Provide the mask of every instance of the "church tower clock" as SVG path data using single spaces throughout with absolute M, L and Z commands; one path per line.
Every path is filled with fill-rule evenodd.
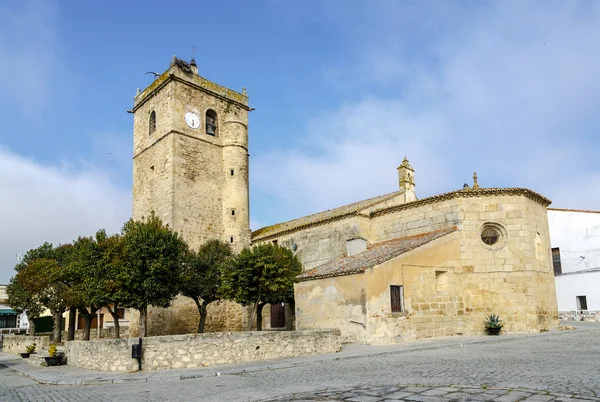
M 196 249 L 207 240 L 216 239 L 228 242 L 235 252 L 250 244 L 248 160 L 248 98 L 244 89 L 241 94 L 200 77 L 194 59 L 189 63 L 174 57 L 168 69 L 156 78 L 152 84 L 135 96 L 132 112 L 134 116 L 133 197 L 133 218 L 139 219 L 153 211 L 166 223 L 183 236 L 192 249 Z

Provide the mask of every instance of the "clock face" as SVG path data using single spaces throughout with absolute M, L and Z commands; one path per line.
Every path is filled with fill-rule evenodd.
M 187 112 L 185 115 L 185 120 L 188 126 L 193 129 L 197 129 L 200 125 L 200 119 L 196 114 L 191 112 Z

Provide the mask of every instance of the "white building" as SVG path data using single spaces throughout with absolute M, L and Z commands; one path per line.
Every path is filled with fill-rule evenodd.
M 559 315 L 561 319 L 579 320 L 583 319 L 588 320 L 600 321 L 600 211 L 573 210 L 549 208 L 548 213 L 552 252 L 553 257 Z

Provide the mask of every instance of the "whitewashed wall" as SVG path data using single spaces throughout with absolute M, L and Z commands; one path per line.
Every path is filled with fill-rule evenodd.
M 548 209 L 548 214 L 551 242 L 551 246 L 560 248 L 562 271 L 563 275 L 556 276 L 556 286 L 559 312 L 573 311 L 577 310 L 576 296 L 586 296 L 588 311 L 600 310 L 600 212 Z

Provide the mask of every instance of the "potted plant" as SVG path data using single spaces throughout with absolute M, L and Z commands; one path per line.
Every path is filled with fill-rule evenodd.
M 30 354 L 35 353 L 36 347 L 36 343 L 32 343 L 32 344 L 26 346 L 26 351 L 25 353 L 21 353 L 21 357 L 24 358 L 29 358 L 30 356 Z
M 61 361 L 63 356 L 57 353 L 57 348 L 55 344 L 51 344 L 48 349 L 48 356 L 44 358 L 48 366 L 54 366 L 58 365 Z
M 499 335 L 500 332 L 504 324 L 501 321 L 498 314 L 490 314 L 486 319 L 484 322 L 485 327 L 487 335 Z

